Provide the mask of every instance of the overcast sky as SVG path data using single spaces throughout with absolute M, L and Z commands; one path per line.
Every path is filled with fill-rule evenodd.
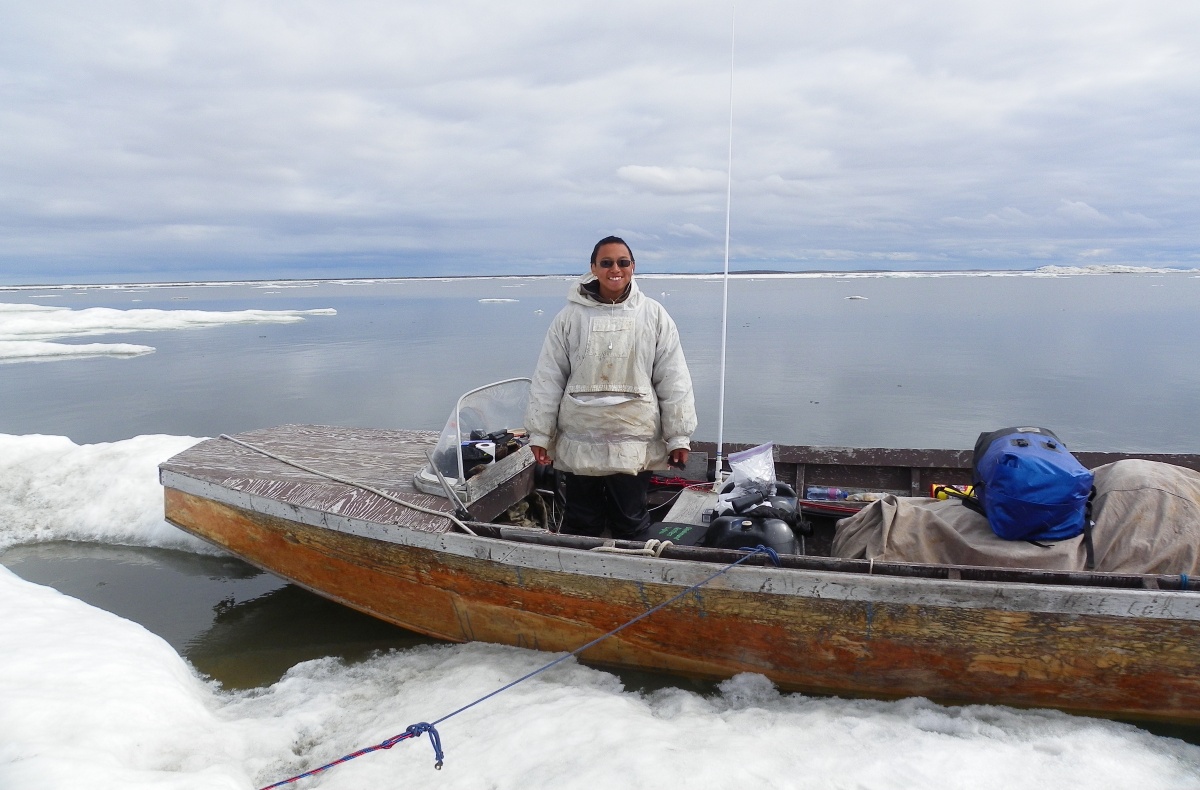
M 554 272 L 581 270 L 596 238 L 615 231 L 630 240 L 642 271 L 719 271 L 724 244 L 732 5 L 725 2 L 637 2 L 285 0 L 0 0 L 0 283 Z M 1200 267 L 1200 3 L 1195 0 L 862 0 L 739 3 L 736 13 L 731 267 L 803 270 L 1011 268 L 1118 263 Z

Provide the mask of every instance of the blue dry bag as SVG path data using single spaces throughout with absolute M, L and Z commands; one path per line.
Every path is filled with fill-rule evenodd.
M 1088 506 L 1093 484 L 1093 474 L 1075 459 L 1054 433 L 1045 428 L 1013 427 L 981 434 L 974 450 L 974 493 L 994 532 L 1002 538 L 1010 540 L 1055 541 L 1075 537 L 1090 528 Z

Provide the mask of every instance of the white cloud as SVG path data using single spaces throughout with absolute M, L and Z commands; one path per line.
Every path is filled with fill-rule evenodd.
M 681 225 L 668 225 L 668 233 L 673 236 L 684 237 L 691 237 L 705 239 L 713 239 L 718 238 L 716 234 L 694 223 L 685 223 Z
M 1155 229 L 1164 227 L 1163 223 L 1137 212 L 1131 212 L 1127 211 L 1122 213 L 1122 222 L 1130 226 L 1148 229 Z
M 1087 224 L 1110 224 L 1112 220 L 1093 207 L 1082 201 L 1074 201 L 1062 198 L 1058 211 L 1060 215 L 1071 221 Z
M 997 211 L 991 212 L 980 218 L 949 217 L 942 220 L 943 224 L 967 228 L 1019 228 L 1032 226 L 1037 222 L 1035 218 L 1017 208 L 1011 207 L 1005 207 Z
M 709 193 L 723 189 L 727 182 L 727 173 L 715 170 L 708 170 L 692 167 L 670 167 L 627 165 L 617 169 L 618 177 L 635 186 L 658 194 Z

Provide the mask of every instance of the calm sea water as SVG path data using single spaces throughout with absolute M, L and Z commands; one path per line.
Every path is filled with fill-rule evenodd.
M 1200 453 L 1200 275 L 1183 273 L 1071 276 L 832 276 L 798 279 L 741 278 L 730 283 L 724 441 L 856 446 L 970 448 L 979 432 L 1015 423 L 1053 428 L 1072 449 Z M 62 306 L 222 310 L 335 308 L 338 314 L 285 325 L 235 325 L 199 330 L 127 334 L 118 340 L 155 346 L 156 353 L 130 359 L 103 358 L 0 366 L 0 433 L 65 435 L 78 442 L 111 441 L 147 433 L 207 436 L 290 422 L 439 429 L 458 393 L 492 380 L 530 374 L 547 325 L 564 302 L 566 278 L 503 278 L 307 284 L 303 287 L 220 286 L 106 290 L 0 291 L 0 300 Z M 639 277 L 643 290 L 667 306 L 680 329 L 695 384 L 702 439 L 717 439 L 722 287 L 718 279 Z
M 1200 453 L 1200 359 L 1200 275 L 1176 273 L 1073 276 L 1001 275 L 757 277 L 730 282 L 725 441 L 969 449 L 980 431 L 1011 424 L 1048 425 L 1074 449 Z M 78 451 L 79 468 L 94 489 L 106 463 L 146 461 L 128 439 L 148 433 L 200 437 L 292 422 L 439 430 L 458 394 L 479 384 L 531 373 L 547 326 L 563 304 L 568 278 L 0 290 L 0 303 L 206 311 L 336 309 L 336 314 L 288 324 L 254 324 L 93 337 L 89 341 L 141 343 L 157 350 L 142 357 L 81 359 L 0 365 L 0 434 L 24 436 L 38 448 L 55 442 L 29 435 L 65 436 L 80 444 L 115 442 L 115 460 Z M 347 610 L 230 558 L 125 544 L 124 508 L 107 501 L 84 543 L 35 537 L 75 533 L 55 522 L 87 516 L 60 477 L 32 497 L 19 473 L 0 483 L 0 495 L 38 504 L 41 513 L 7 510 L 31 537 L 0 555 L 14 573 L 141 624 L 224 689 L 253 689 L 249 700 L 284 700 L 264 719 L 300 734 L 261 743 L 242 764 L 262 782 L 295 773 L 364 745 L 401 724 L 410 707 L 445 693 L 433 708 L 452 710 L 460 684 L 425 666 L 437 654 L 488 690 L 527 671 L 535 660 L 472 646 L 431 654 L 428 640 Z M 846 737 L 822 745 L 833 758 L 808 766 L 817 786 L 928 786 L 967 776 L 959 786 L 1041 786 L 1058 776 L 1136 786 L 1200 786 L 1200 757 L 1193 746 L 1099 723 L 984 707 L 945 710 L 918 700 L 891 704 L 756 694 L 742 702 L 744 687 L 693 686 L 676 678 L 619 674 L 619 712 L 589 712 L 586 719 L 620 731 L 667 722 L 695 722 L 695 735 L 667 750 L 684 750 L 682 764 L 650 772 L 650 787 L 702 760 L 741 761 L 765 735 L 788 739 L 788 749 L 767 748 L 781 766 L 762 786 L 792 786 L 788 772 L 804 764 L 814 730 Z M 465 747 L 483 749 L 494 736 L 457 734 L 455 762 L 465 787 L 500 770 L 517 778 L 496 786 L 563 786 L 538 772 L 563 761 L 554 741 L 571 728 L 586 691 L 574 675 L 528 691 L 528 701 L 489 708 L 528 729 L 530 705 L 545 711 L 552 733 L 522 744 L 537 764 L 527 770 L 504 743 L 474 766 Z M 640 276 L 641 286 L 676 317 L 695 382 L 701 439 L 716 439 L 720 359 L 720 280 Z M 132 679 L 156 671 L 161 661 L 88 646 L 120 629 L 78 614 L 88 638 L 59 647 L 72 669 L 125 664 Z M 714 737 L 742 707 L 771 714 L 775 729 L 728 746 L 691 746 L 692 737 Z M 602 744 L 589 751 L 577 746 L 570 760 L 582 777 L 607 777 L 613 754 Z M 197 733 L 183 752 L 199 765 L 228 759 L 180 717 L 163 728 Z M 224 692 L 202 698 L 240 729 L 256 720 Z M 44 660 L 31 645 L 8 645 L 1 661 L 12 670 Z M 395 682 L 428 671 L 431 687 L 405 695 L 402 713 L 391 695 Z M 864 736 L 895 747 L 878 754 L 881 776 L 859 761 Z M 55 709 L 70 718 L 105 702 L 98 686 L 81 704 L 65 698 Z M 391 787 L 393 765 L 381 759 L 360 767 Z M 123 768 L 135 763 L 114 745 L 95 764 Z M 43 700 L 26 694 L 16 717 L 41 717 Z M 58 748 L 58 731 L 30 736 L 33 750 Z M 360 787 L 351 769 L 317 784 Z M 1145 728 L 1200 744 L 1195 729 Z M 175 766 L 175 747 L 157 746 L 162 766 Z M 339 721 L 356 710 L 367 719 L 361 730 Z M 304 707 L 345 693 L 317 716 Z M 149 493 L 140 511 L 156 508 L 157 486 Z M 323 737 L 307 736 L 313 721 L 328 727 Z M 48 774 L 21 786 L 55 786 Z M 41 635 L 53 621 L 24 631 Z M 144 693 L 133 679 L 125 693 Z

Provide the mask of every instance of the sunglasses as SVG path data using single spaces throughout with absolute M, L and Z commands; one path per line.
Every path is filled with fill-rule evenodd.
M 616 261 L 609 259 L 605 259 L 597 262 L 600 267 L 606 269 L 612 268 L 614 263 L 623 269 L 628 268 L 632 265 L 632 261 L 628 259 L 620 259 Z

